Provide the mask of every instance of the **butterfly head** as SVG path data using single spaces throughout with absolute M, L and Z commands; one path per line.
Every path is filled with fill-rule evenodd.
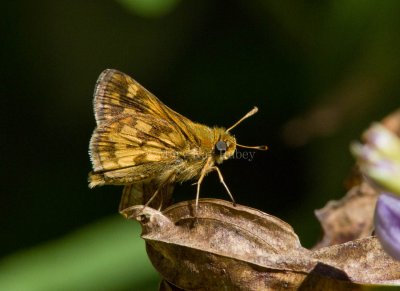
M 233 156 L 234 153 L 236 149 L 236 140 L 234 136 L 227 132 L 223 132 L 215 143 L 214 146 L 214 155 L 216 163 L 219 164 Z
M 253 115 L 259 110 L 256 106 L 232 126 L 226 130 L 222 129 L 219 129 L 219 137 L 215 143 L 214 147 L 214 151 L 215 161 L 219 164 L 233 156 L 236 149 L 236 147 L 246 148 L 249 149 L 266 150 L 269 148 L 266 146 L 246 146 L 238 144 L 234 136 L 230 134 L 230 130 L 234 128 L 244 120 Z

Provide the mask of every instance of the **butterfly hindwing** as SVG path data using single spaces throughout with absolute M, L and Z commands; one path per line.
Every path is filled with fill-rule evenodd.
M 179 132 L 172 129 L 169 123 L 161 119 L 139 113 L 133 116 L 123 115 L 113 119 L 96 128 L 92 136 L 90 143 L 90 154 L 93 165 L 93 171 L 90 176 L 91 187 L 101 184 L 124 184 L 128 182 L 144 180 L 160 174 L 165 168 L 174 163 L 177 157 L 185 145 L 184 137 Z M 104 181 L 99 184 L 99 179 Z
M 158 181 L 152 180 L 142 182 L 138 182 L 133 184 L 125 185 L 122 195 L 119 207 L 119 212 L 125 216 L 129 216 L 129 208 L 134 205 L 143 205 L 147 203 L 151 198 L 152 200 L 154 194 L 158 191 L 158 195 L 154 198 L 148 206 L 155 208 L 162 208 L 167 206 L 171 204 L 172 198 L 172 193 L 174 188 L 174 184 L 172 182 L 161 185 L 159 185 Z

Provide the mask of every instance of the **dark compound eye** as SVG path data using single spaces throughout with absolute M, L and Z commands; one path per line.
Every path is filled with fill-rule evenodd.
M 222 154 L 224 154 L 225 153 L 227 148 L 227 144 L 223 141 L 218 141 L 216 144 L 215 148 L 217 153 Z

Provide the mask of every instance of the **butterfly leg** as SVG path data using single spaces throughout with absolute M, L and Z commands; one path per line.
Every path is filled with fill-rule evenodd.
M 197 182 L 196 202 L 195 205 L 195 215 L 193 216 L 196 216 L 197 212 L 199 199 L 200 193 L 200 187 L 203 180 L 205 176 L 209 171 L 212 167 L 211 165 L 212 159 L 210 157 L 206 162 L 206 163 L 202 169 L 200 176 Z
M 160 211 L 161 211 L 163 204 L 164 200 L 163 202 L 164 198 L 163 200 L 164 196 L 165 195 L 161 195 L 160 199 L 160 201 L 161 199 L 160 204 L 157 210 Z
M 143 212 L 145 208 L 149 206 L 149 205 L 154 199 L 157 195 L 158 195 L 159 191 L 160 188 L 157 188 L 157 189 L 152 196 L 145 204 L 140 212 L 141 213 Z
M 218 174 L 220 181 L 225 188 L 232 201 L 233 205 L 236 206 L 236 203 L 228 187 L 224 181 L 223 176 L 220 170 L 217 166 L 213 166 L 212 169 L 213 170 L 215 170 Z
M 165 192 L 168 191 L 169 191 L 168 185 L 174 180 L 175 176 L 175 172 L 172 172 L 168 177 L 162 184 L 157 187 L 157 189 L 151 197 L 145 204 L 141 212 L 151 203 L 160 192 L 161 191 L 162 193 L 160 205 L 158 209 L 159 210 L 161 210 L 163 203 L 164 195 L 169 194 Z

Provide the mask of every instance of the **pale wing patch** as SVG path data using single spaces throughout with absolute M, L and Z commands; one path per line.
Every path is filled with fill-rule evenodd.
M 121 128 L 120 133 L 121 135 L 126 136 L 137 136 L 138 132 L 136 129 L 131 126 L 127 125 L 125 125 Z
M 162 152 L 161 154 L 147 153 L 145 157 L 145 161 L 150 162 L 158 162 L 162 160 L 163 158 Z
M 116 184 L 126 184 L 142 180 L 147 178 L 151 176 L 149 172 L 144 170 L 145 167 L 143 165 L 139 165 L 139 166 L 120 169 L 115 170 L 102 173 L 104 178 L 105 183 Z
M 135 128 L 139 131 L 143 132 L 144 133 L 150 133 L 150 132 L 153 128 L 153 126 L 152 125 L 141 120 L 138 120 L 135 125 Z
M 132 98 L 133 97 L 137 95 L 139 90 L 139 87 L 135 84 L 130 84 L 128 88 L 127 96 Z

